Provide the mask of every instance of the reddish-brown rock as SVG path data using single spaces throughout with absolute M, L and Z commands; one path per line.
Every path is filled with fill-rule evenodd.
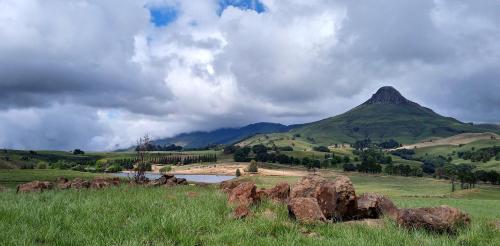
M 95 177 L 90 183 L 90 187 L 93 188 L 99 189 L 102 188 L 107 187 L 112 185 L 107 179 L 99 177 Z
M 400 209 L 396 221 L 400 225 L 406 228 L 413 229 L 427 229 L 425 230 L 441 233 L 445 232 L 454 233 L 461 226 L 470 225 L 470 219 L 468 215 L 455 208 L 443 205 L 439 207 L 423 208 Z
M 300 197 L 298 198 L 294 198 L 289 201 L 288 206 L 289 216 L 303 223 L 307 223 L 322 222 L 327 221 L 321 210 L 318 204 L 316 199 L 308 197 L 306 198 Z
M 71 181 L 71 185 L 70 187 L 74 189 L 79 189 L 88 188 L 90 187 L 90 183 L 89 181 L 78 178 L 76 178 Z
M 257 191 L 257 195 L 260 199 L 267 198 L 274 200 L 272 201 L 282 202 L 286 203 L 288 201 L 290 194 L 290 186 L 287 182 L 278 183 L 278 184 L 272 188 L 268 189 L 258 189 Z
M 302 178 L 302 179 L 292 186 L 290 193 L 290 199 L 302 197 L 313 197 L 315 196 L 317 187 L 321 184 L 327 181 L 326 180 L 326 179 L 316 174 L 312 174 Z
M 250 182 L 245 182 L 232 189 L 227 200 L 231 203 L 240 205 L 244 205 L 248 206 L 259 200 L 259 199 L 256 192 L 256 187 L 254 183 Z
M 382 216 L 387 216 L 393 219 L 396 219 L 398 213 L 398 209 L 391 200 L 384 196 L 380 194 L 372 193 L 365 193 L 357 198 L 357 208 L 358 212 L 356 216 L 360 218 L 379 218 Z
M 21 192 L 25 193 L 30 192 L 41 192 L 45 190 L 49 190 L 53 188 L 53 184 L 51 182 L 45 181 L 33 181 L 28 183 L 22 184 L 17 186 L 17 191 L 18 193 Z
M 336 204 L 334 213 L 334 217 L 338 219 L 347 219 L 351 218 L 356 215 L 357 209 L 357 204 L 354 186 L 352 184 L 350 180 L 347 176 L 338 176 L 334 181 L 335 190 L 336 194 Z
M 336 217 L 337 199 L 335 184 L 334 182 L 324 182 L 319 184 L 316 188 L 316 190 L 314 196 L 317 200 L 318 204 L 319 205 L 324 216 L 328 219 L 330 219 Z
M 56 184 L 59 189 L 69 189 L 71 186 L 71 182 L 66 178 L 62 177 L 58 177 L 56 180 Z
M 220 183 L 219 188 L 225 192 L 228 193 L 233 189 L 242 183 L 238 180 L 228 180 Z
M 236 219 L 241 219 L 245 218 L 250 215 L 250 211 L 248 207 L 248 206 L 242 204 L 235 208 L 235 210 L 233 212 L 233 217 Z

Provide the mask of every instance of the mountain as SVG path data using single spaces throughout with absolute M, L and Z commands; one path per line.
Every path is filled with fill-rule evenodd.
M 174 137 L 157 140 L 153 141 L 154 144 L 159 145 L 165 145 L 174 144 L 189 148 L 198 148 L 212 145 L 225 144 L 232 144 L 257 134 L 275 133 L 286 132 L 299 125 L 294 125 L 290 126 L 274 123 L 261 122 L 259 123 L 252 124 L 239 128 L 224 128 L 206 132 L 200 131 L 189 133 L 183 133 Z
M 318 121 L 306 124 L 291 131 L 294 134 L 298 134 L 302 137 L 319 144 L 348 143 L 352 143 L 358 140 L 369 138 L 375 142 L 379 142 L 392 139 L 402 143 L 413 143 L 434 137 L 447 137 L 458 134 L 468 132 L 487 132 L 489 131 L 498 132 L 498 127 L 493 125 L 481 125 L 475 126 L 469 123 L 464 123 L 450 117 L 441 116 L 430 109 L 422 106 L 403 97 L 395 88 L 388 86 L 384 86 L 379 89 L 369 100 L 343 114 Z

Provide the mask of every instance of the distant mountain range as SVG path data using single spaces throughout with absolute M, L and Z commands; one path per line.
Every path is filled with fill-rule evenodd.
M 500 127 L 495 124 L 486 124 L 476 125 L 461 122 L 453 118 L 441 116 L 430 109 L 422 106 L 405 98 L 394 87 L 386 86 L 380 88 L 369 100 L 343 114 L 307 124 L 289 126 L 280 124 L 263 122 L 249 125 L 239 128 L 224 128 L 207 132 L 184 133 L 171 138 L 167 138 L 154 141 L 155 145 L 163 145 L 174 144 L 189 148 L 198 148 L 216 144 L 233 144 L 258 134 L 283 133 L 297 135 L 314 143 L 327 145 L 338 143 L 349 143 L 368 138 L 375 142 L 381 142 L 389 139 L 393 139 L 401 143 L 415 143 L 427 139 L 437 137 L 447 137 L 462 133 L 489 132 L 500 133 Z
M 262 122 L 260 123 L 251 124 L 240 128 L 224 128 L 206 132 L 200 131 L 189 133 L 183 133 L 171 138 L 160 139 L 153 141 L 153 144 L 160 145 L 165 145 L 174 144 L 182 146 L 186 148 L 198 148 L 213 145 L 219 145 L 221 144 L 226 145 L 236 143 L 242 140 L 257 134 L 278 133 L 283 132 L 287 132 L 296 127 L 301 125 L 293 125 L 289 126 L 281 124 Z

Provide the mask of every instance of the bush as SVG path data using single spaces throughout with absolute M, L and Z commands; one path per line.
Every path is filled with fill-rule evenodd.
M 237 169 L 235 175 L 237 176 L 235 177 L 240 177 L 241 176 L 241 172 L 240 169 Z
M 343 166 L 343 170 L 348 172 L 355 171 L 356 171 L 356 166 L 354 164 L 350 163 L 345 163 Z
M 151 163 L 138 163 L 136 168 L 135 168 L 136 170 L 147 171 L 151 171 L 152 169 Z
M 76 171 L 84 172 L 87 171 L 87 166 L 83 165 L 77 165 L 73 167 L 72 166 L 71 170 Z
M 325 146 L 317 146 L 313 147 L 314 152 L 315 151 L 322 152 L 330 152 L 329 148 Z
M 173 168 L 169 165 L 163 167 L 158 171 L 163 174 L 171 171 L 172 169 Z
M 112 173 L 120 172 L 122 171 L 122 167 L 120 165 L 116 164 L 113 165 L 109 167 L 104 171 Z
M 47 165 L 48 166 L 46 162 L 42 161 L 40 161 L 39 163 L 38 161 L 37 168 L 38 169 L 47 169 Z
M 35 165 L 34 164 L 29 162 L 24 162 L 26 163 L 22 163 L 20 166 L 21 169 L 34 169 Z
M 255 160 L 252 160 L 248 166 L 247 169 L 248 172 L 256 173 L 258 172 L 258 168 L 257 164 Z

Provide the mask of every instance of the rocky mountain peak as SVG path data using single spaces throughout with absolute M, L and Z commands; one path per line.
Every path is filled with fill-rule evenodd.
M 373 94 L 371 98 L 363 104 L 407 104 L 412 102 L 410 101 L 401 95 L 400 92 L 391 86 L 385 86 L 380 88 L 379 88 L 375 94 Z

